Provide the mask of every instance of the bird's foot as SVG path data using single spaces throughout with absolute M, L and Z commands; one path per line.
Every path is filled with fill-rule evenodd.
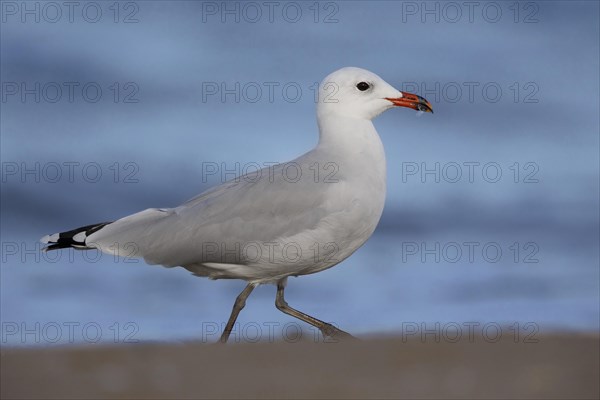
M 331 343 L 342 341 L 358 341 L 359 339 L 348 333 L 332 325 L 327 323 L 322 327 L 320 329 L 321 332 L 325 341 Z

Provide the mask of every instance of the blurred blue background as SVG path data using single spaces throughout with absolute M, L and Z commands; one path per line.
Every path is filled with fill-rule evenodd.
M 271 9 L 261 3 L 135 1 L 80 3 L 73 9 L 36 2 L 3 2 L 1 32 L 1 156 L 2 162 L 0 304 L 3 346 L 93 341 L 95 333 L 81 334 L 79 329 L 90 322 L 101 329 L 100 341 L 113 341 L 114 331 L 142 340 L 217 339 L 212 328 L 225 322 L 243 282 L 199 280 L 181 268 L 167 269 L 96 254 L 68 251 L 40 255 L 38 240 L 43 235 L 101 221 L 109 221 L 146 208 L 175 206 L 222 180 L 219 176 L 201 173 L 208 164 L 239 171 L 247 164 L 289 160 L 314 147 L 318 137 L 315 116 L 314 84 L 338 67 L 349 66 L 368 68 L 399 89 L 415 91 L 430 100 L 436 114 L 419 116 L 407 109 L 389 111 L 374 121 L 387 151 L 389 197 L 378 230 L 362 249 L 333 269 L 289 281 L 287 296 L 289 304 L 360 335 L 403 332 L 409 324 L 488 323 L 552 330 L 599 331 L 599 6 L 597 2 L 480 2 L 472 11 L 461 3 L 425 2 L 280 2 Z M 265 328 L 271 323 L 277 333 L 292 319 L 274 309 L 274 286 L 257 289 L 239 318 L 240 327 Z M 67 335 L 69 323 L 75 327 L 73 339 Z M 55 324 L 63 330 L 55 341 Z M 237 94 L 222 94 L 221 85 Z

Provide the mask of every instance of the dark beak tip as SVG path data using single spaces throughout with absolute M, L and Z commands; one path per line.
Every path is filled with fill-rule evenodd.
M 419 103 L 417 106 L 417 110 L 423 112 L 428 112 L 433 113 L 433 111 L 429 104 L 423 103 Z

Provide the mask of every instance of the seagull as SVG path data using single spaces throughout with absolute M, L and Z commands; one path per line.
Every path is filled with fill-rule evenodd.
M 319 329 L 324 338 L 349 339 L 353 336 L 329 323 L 322 321 L 289 306 L 283 295 L 288 277 L 312 274 L 335 266 L 352 254 L 367 241 L 374 231 L 382 214 L 386 192 L 386 163 L 383 145 L 371 120 L 392 107 L 406 107 L 422 112 L 433 112 L 430 103 L 422 97 L 396 89 L 372 72 L 357 67 L 345 67 L 330 74 L 320 83 L 316 110 L 320 140 L 315 148 L 291 161 L 269 166 L 232 179 L 210 189 L 175 208 L 151 208 L 111 222 L 98 223 L 42 237 L 41 242 L 47 244 L 44 251 L 66 248 L 97 249 L 110 255 L 142 257 L 148 264 L 185 268 L 197 276 L 213 279 L 240 279 L 248 283 L 236 299 L 230 316 L 219 341 L 226 344 L 238 316 L 254 288 L 261 284 L 275 284 L 277 288 L 275 303 L 277 309 Z

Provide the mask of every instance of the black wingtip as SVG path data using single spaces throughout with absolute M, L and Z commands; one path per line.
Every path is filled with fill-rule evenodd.
M 74 240 L 74 236 L 80 233 L 84 232 L 86 237 L 96 232 L 105 226 L 113 222 L 104 222 L 102 223 L 94 224 L 74 229 L 69 231 L 63 232 L 58 234 L 58 238 L 54 241 L 47 241 L 48 245 L 41 250 L 44 252 L 66 248 L 71 248 L 86 249 L 85 239 L 83 242 Z
M 42 248 L 42 251 L 47 252 L 47 251 L 56 250 L 64 248 L 68 248 L 73 247 L 69 244 L 65 243 L 55 243 L 57 244 L 52 244 Z

